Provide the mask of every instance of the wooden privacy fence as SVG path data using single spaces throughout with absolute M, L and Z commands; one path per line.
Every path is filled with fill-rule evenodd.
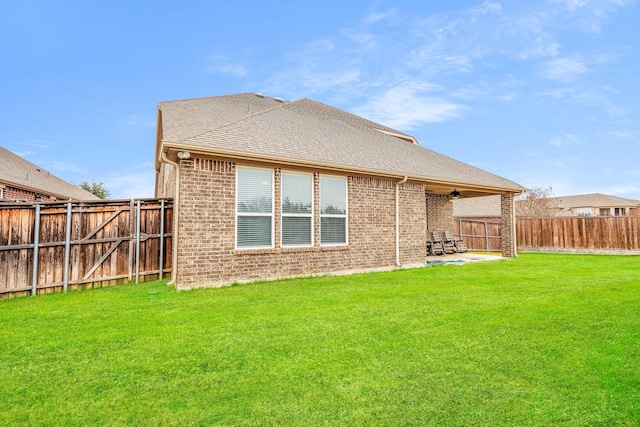
M 640 251 L 640 217 L 621 216 L 613 217 L 582 217 L 519 218 L 518 217 L 516 229 L 518 250 L 533 250 L 541 248 L 556 249 L 570 249 L 599 252 Z
M 161 278 L 171 271 L 171 239 L 173 201 L 169 199 L 135 199 L 87 202 L 51 202 L 29 205 L 22 203 L 0 204 L 0 298 L 113 285 L 120 283 Z
M 455 219 L 457 229 L 453 233 L 462 239 L 470 250 L 492 252 L 501 252 L 502 248 L 501 225 L 499 221 L 470 220 L 464 219 Z

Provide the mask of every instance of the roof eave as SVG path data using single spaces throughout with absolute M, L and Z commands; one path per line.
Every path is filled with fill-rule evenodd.
M 284 157 L 249 153 L 217 148 L 211 148 L 170 141 L 160 141 L 160 147 L 157 151 L 157 159 L 162 163 L 161 156 L 165 152 L 170 160 L 176 160 L 178 151 L 187 151 L 196 155 L 200 155 L 267 163 L 281 164 L 298 167 L 312 167 L 346 173 L 358 173 L 396 179 L 401 179 L 407 176 L 409 180 L 457 188 L 460 191 L 468 190 L 483 191 L 489 194 L 504 193 L 510 193 L 519 194 L 527 190 L 523 187 L 509 187 L 488 185 L 465 181 L 453 181 L 435 177 L 414 175 L 397 172 L 355 167 L 321 162 L 316 162 Z M 176 154 L 170 155 L 171 150 Z

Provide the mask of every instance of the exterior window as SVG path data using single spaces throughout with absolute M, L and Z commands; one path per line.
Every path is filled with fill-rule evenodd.
M 324 245 L 330 245 L 347 244 L 348 239 L 347 220 L 347 178 L 326 176 L 320 176 L 320 204 L 321 208 L 320 217 L 320 242 Z
M 577 208 L 576 211 L 577 215 L 582 216 L 590 216 L 591 214 L 591 208 L 586 208 L 582 207 L 584 208 Z
M 625 208 L 615 208 L 615 216 L 625 216 L 626 212 L 625 213 Z
M 237 171 L 236 194 L 236 247 L 241 248 L 266 248 L 273 247 L 273 170 L 246 168 L 238 167 Z
M 3 199 L 4 197 L 4 189 L 2 188 L 0 188 L 0 199 Z
M 600 216 L 609 216 L 610 214 L 610 208 L 600 208 Z
M 312 246 L 313 223 L 312 219 L 313 215 L 313 177 L 311 174 L 301 173 L 283 172 L 282 175 L 282 246 Z

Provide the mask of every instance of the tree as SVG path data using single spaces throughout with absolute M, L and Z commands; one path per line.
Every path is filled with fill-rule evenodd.
M 536 187 L 528 190 L 516 198 L 516 216 L 521 217 L 547 217 L 555 215 L 559 208 L 559 203 L 558 199 L 552 197 L 552 187 Z
M 93 194 L 101 199 L 106 199 L 110 197 L 111 193 L 104 185 L 102 182 L 98 183 L 92 180 L 92 183 L 90 184 L 86 181 L 84 181 L 77 186 Z

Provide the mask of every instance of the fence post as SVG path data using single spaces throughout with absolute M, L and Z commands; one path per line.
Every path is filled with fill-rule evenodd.
M 135 264 L 135 283 L 137 284 L 139 283 L 140 263 L 140 243 L 141 209 L 141 200 L 138 200 L 136 210 L 136 231 Z
M 160 208 L 160 221 L 159 240 L 160 238 L 159 245 L 159 280 L 162 280 L 163 276 L 163 266 L 164 258 L 163 260 L 164 246 L 164 230 L 165 200 L 162 198 Z
M 65 239 L 65 250 L 64 261 L 63 284 L 63 292 L 67 292 L 68 288 L 70 253 L 71 230 L 72 208 L 72 203 L 68 203 L 67 206 L 66 224 Z
M 37 294 L 38 272 L 39 243 L 40 225 L 40 205 L 36 204 L 35 208 L 34 239 L 33 262 L 32 288 L 31 294 L 34 296 Z
M 134 251 L 135 249 L 134 235 L 135 219 L 135 203 L 134 199 L 130 199 L 129 210 L 129 232 L 131 237 L 129 239 L 128 267 L 128 279 L 129 283 L 132 280 L 133 276 Z
M 489 252 L 489 240 L 488 229 L 488 225 L 487 221 L 484 222 L 485 230 L 485 236 L 486 248 L 486 252 Z

